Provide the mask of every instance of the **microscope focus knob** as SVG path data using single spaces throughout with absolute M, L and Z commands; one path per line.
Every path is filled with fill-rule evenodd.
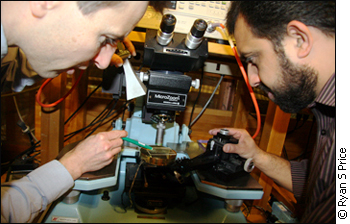
M 136 73 L 140 79 L 142 83 L 143 82 L 145 82 L 143 81 L 148 82 L 149 80 L 149 74 L 141 71 L 142 72 L 136 72 Z
M 194 79 L 196 80 L 192 80 L 191 85 L 193 87 L 196 89 L 198 89 L 200 86 L 200 80 L 198 79 Z

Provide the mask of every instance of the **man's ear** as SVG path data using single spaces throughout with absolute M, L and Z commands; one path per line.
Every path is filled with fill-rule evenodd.
M 56 7 L 60 3 L 57 1 L 30 1 L 29 3 L 30 9 L 34 17 L 41 18 L 45 16 L 48 10 L 50 10 Z
M 289 22 L 287 26 L 287 35 L 290 37 L 294 38 L 295 42 L 295 46 L 297 49 L 297 56 L 300 58 L 307 57 L 310 52 L 312 48 L 313 44 L 313 40 L 312 35 L 308 27 L 303 23 L 299 21 L 294 20 L 290 22 Z

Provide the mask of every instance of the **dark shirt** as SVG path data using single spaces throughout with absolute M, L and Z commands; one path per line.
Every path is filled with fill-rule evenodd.
M 303 160 L 299 162 L 295 161 L 291 161 L 292 178 L 293 186 L 293 192 L 299 204 L 303 204 L 303 213 L 299 222 L 326 223 L 331 222 L 335 223 L 336 205 L 335 200 L 336 182 L 335 178 L 336 174 L 335 131 L 335 74 L 333 74 L 321 91 L 320 93 L 313 103 L 309 105 L 317 121 L 317 139 L 311 161 L 307 160 Z

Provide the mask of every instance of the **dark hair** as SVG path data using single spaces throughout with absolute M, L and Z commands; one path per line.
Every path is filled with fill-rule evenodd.
M 121 1 L 77 1 L 77 3 L 79 8 L 85 16 L 86 15 L 92 13 L 104 8 L 109 7 L 113 7 L 118 5 Z M 150 1 L 149 4 L 151 6 L 156 10 L 154 11 L 160 12 L 162 13 L 164 8 L 169 4 L 169 1 Z
M 234 34 L 235 24 L 239 15 L 242 15 L 246 22 L 250 27 L 252 32 L 256 37 L 269 39 L 276 47 L 280 46 L 286 32 L 286 28 L 288 23 L 293 20 L 296 20 L 301 22 L 308 26 L 312 26 L 321 30 L 325 35 L 333 37 L 335 36 L 335 1 L 237 1 L 231 2 L 231 6 L 226 17 L 226 26 L 230 35 Z

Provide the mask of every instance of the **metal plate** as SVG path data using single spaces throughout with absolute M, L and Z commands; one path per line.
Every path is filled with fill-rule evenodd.
M 168 147 L 160 146 L 153 146 L 152 144 L 153 150 L 149 150 L 144 148 L 141 148 L 141 159 L 145 161 L 146 164 L 160 166 L 165 166 L 174 161 L 176 157 L 177 154 L 176 151 L 175 151 Z

